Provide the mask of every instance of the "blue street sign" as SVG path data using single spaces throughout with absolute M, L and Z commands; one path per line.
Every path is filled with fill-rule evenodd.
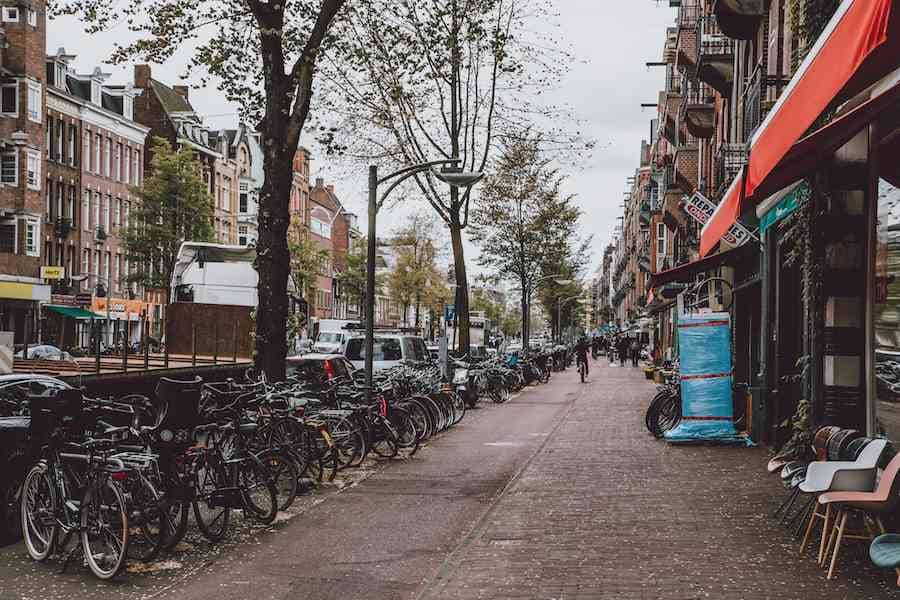
M 445 322 L 447 323 L 454 322 L 456 313 L 454 305 L 445 305 L 444 316 Z

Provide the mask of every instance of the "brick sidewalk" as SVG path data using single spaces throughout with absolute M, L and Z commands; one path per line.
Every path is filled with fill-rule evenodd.
M 543 446 L 486 516 L 444 565 L 437 581 L 426 591 L 424 598 L 446 600 L 480 599 L 629 600 L 714 598 L 767 599 L 899 599 L 894 574 L 870 568 L 861 543 L 848 544 L 834 581 L 828 581 L 810 556 L 798 557 L 799 543 L 769 516 L 785 494 L 776 478 L 765 473 L 766 451 L 756 448 L 672 447 L 649 436 L 643 426 L 643 412 L 655 388 L 635 368 L 611 368 L 594 361 L 591 379 Z M 543 390 L 528 399 L 538 402 Z M 571 369 L 561 377 L 575 377 Z

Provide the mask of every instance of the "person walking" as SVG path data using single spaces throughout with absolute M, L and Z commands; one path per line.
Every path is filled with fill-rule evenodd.
M 640 355 L 640 351 L 641 347 L 639 341 L 637 337 L 633 338 L 630 348 L 632 364 L 633 367 L 637 367 Z
M 627 336 L 621 335 L 617 342 L 616 348 L 619 360 L 620 366 L 623 367 L 625 366 L 625 362 L 628 354 L 629 346 L 629 342 Z

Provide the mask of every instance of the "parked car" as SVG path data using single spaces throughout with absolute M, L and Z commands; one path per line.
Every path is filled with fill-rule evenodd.
M 72 356 L 69 353 L 51 345 L 37 345 L 28 347 L 28 359 L 53 360 L 72 360 Z M 25 359 L 25 349 L 23 348 L 14 354 L 14 358 Z
M 312 353 L 303 355 L 288 357 L 286 361 L 286 371 L 288 377 L 295 377 L 304 381 L 316 384 L 320 384 L 332 379 L 351 375 L 354 370 L 353 366 L 343 355 L 335 354 Z
M 379 332 L 374 335 L 373 368 L 376 371 L 393 367 L 403 360 L 414 361 L 426 361 L 430 359 L 428 350 L 422 337 L 397 333 L 385 333 Z M 365 337 L 361 335 L 353 335 L 343 342 L 342 355 L 349 360 L 355 368 L 365 368 Z
M 50 376 L 33 374 L 0 375 L 0 463 L 4 475 L 0 479 L 0 543 L 17 539 L 20 535 L 20 526 L 19 503 L 21 485 L 33 459 L 33 450 L 29 446 L 28 435 L 30 424 L 30 417 L 23 415 L 23 401 L 34 396 L 52 396 L 60 390 L 72 388 L 68 383 Z

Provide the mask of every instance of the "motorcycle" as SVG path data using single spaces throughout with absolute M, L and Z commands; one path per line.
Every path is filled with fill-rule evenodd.
M 476 371 L 467 364 L 460 362 L 455 362 L 452 383 L 454 391 L 466 404 L 468 408 L 474 408 L 479 399 L 478 387 L 476 381 Z

